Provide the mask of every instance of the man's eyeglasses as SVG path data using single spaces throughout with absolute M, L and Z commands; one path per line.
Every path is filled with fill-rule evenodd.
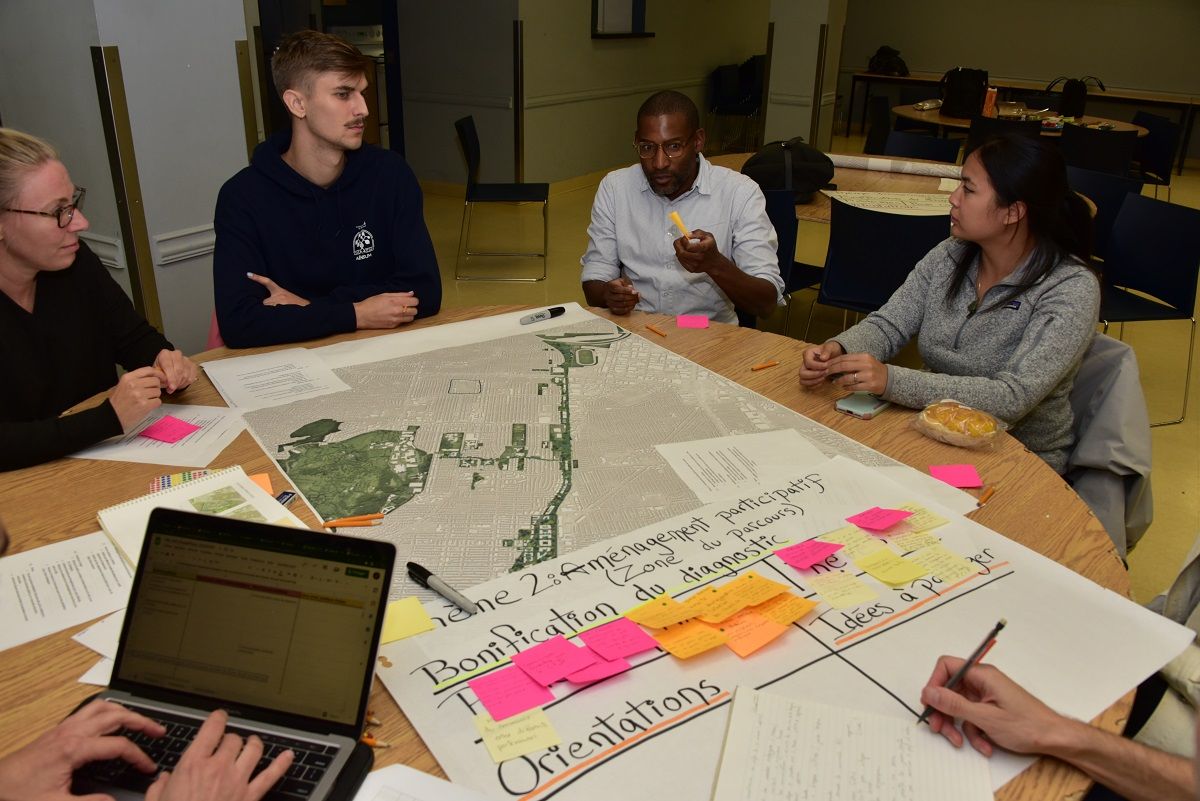
M 665 154 L 670 159 L 675 159 L 679 157 L 685 152 L 687 142 L 672 141 L 660 145 L 654 142 L 642 141 L 634 143 L 634 147 L 641 159 L 651 159 L 655 157 L 660 147 Z
M 76 209 L 80 208 L 85 197 L 86 189 L 82 187 L 77 187 L 70 204 L 58 207 L 48 212 L 9 208 L 0 209 L 4 211 L 56 218 L 58 228 L 66 228 L 73 219 Z

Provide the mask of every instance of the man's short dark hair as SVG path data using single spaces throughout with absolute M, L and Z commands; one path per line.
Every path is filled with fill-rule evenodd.
M 306 93 L 311 90 L 312 81 L 317 75 L 327 72 L 357 77 L 368 75 L 367 60 L 356 48 L 340 38 L 314 30 L 304 30 L 287 35 L 282 39 L 271 60 L 272 77 L 280 98 L 287 89 L 298 89 Z
M 637 120 L 648 117 L 655 117 L 672 114 L 682 114 L 693 131 L 700 129 L 700 120 L 698 108 L 692 99 L 683 93 L 672 90 L 664 90 L 655 93 L 645 100 L 639 109 L 637 116 Z

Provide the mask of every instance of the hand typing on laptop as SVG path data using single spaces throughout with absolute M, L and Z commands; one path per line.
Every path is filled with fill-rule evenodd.
M 73 772 L 86 763 L 119 758 L 147 774 L 157 769 L 153 761 L 129 739 L 115 734 L 122 728 L 159 738 L 166 733 L 163 726 L 117 704 L 105 701 L 90 703 L 24 747 L 0 759 L 0 783 L 6 799 L 69 798 Z M 145 794 L 150 801 L 200 801 L 204 799 L 227 799 L 231 801 L 257 801 L 282 777 L 292 763 L 292 751 L 284 751 L 254 778 L 250 778 L 262 754 L 262 743 L 254 736 L 244 742 L 240 736 L 224 733 L 227 716 L 220 710 L 210 714 L 173 773 L 163 772 Z

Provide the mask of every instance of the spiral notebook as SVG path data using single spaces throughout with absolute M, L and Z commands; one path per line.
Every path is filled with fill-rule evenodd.
M 128 563 L 136 567 L 150 513 L 155 508 L 160 507 L 270 524 L 307 528 L 303 522 L 245 474 L 239 465 L 210 473 L 206 476 L 103 509 L 98 514 L 100 525 L 117 546 Z

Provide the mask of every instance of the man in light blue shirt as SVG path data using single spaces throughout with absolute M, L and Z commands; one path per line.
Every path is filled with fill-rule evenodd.
M 607 307 L 615 314 L 626 314 L 633 309 L 668 314 L 702 314 L 717 322 L 737 323 L 735 308 L 765 318 L 782 302 L 783 283 L 778 267 L 776 234 L 766 213 L 764 197 L 756 183 L 742 174 L 711 164 L 700 154 L 706 140 L 694 101 L 679 92 L 661 91 L 648 98 L 639 109 L 634 144 L 641 163 L 609 173 L 601 182 L 593 205 L 588 248 L 581 260 L 583 289 L 589 305 Z M 681 236 L 668 215 L 676 211 L 691 230 L 690 237 Z

